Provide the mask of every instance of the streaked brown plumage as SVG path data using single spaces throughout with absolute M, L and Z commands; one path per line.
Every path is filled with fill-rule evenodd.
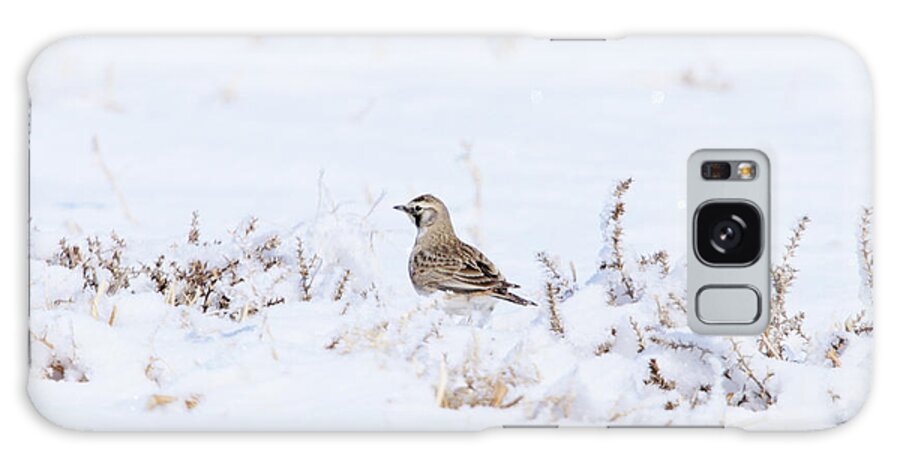
M 500 299 L 524 306 L 537 304 L 508 291 L 520 286 L 507 282 L 495 265 L 476 248 L 459 240 L 454 231 L 448 210 L 442 201 L 428 193 L 415 198 L 405 205 L 400 205 L 393 207 L 407 214 L 418 230 L 416 241 L 410 256 L 408 268 L 411 281 L 419 294 L 428 294 L 439 291 L 462 295 L 484 295 Z

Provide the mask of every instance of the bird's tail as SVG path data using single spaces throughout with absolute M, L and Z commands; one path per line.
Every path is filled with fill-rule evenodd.
M 529 300 L 512 293 L 511 293 L 506 289 L 498 290 L 492 293 L 492 296 L 518 305 L 525 306 L 538 306 L 535 302 Z

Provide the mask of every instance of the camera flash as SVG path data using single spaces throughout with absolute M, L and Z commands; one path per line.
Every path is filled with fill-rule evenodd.
M 756 167 L 755 163 L 749 162 L 742 162 L 738 163 L 736 171 L 737 171 L 738 177 L 742 180 L 753 180 L 756 176 Z

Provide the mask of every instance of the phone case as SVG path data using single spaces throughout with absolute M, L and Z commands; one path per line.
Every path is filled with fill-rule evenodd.
M 868 396 L 873 346 L 872 101 L 868 72 L 858 54 L 836 41 L 811 37 L 721 37 L 629 37 L 617 40 L 552 40 L 532 38 L 99 37 L 62 39 L 41 52 L 30 69 L 30 364 L 28 394 L 39 413 L 62 427 L 86 430 L 476 430 L 504 426 L 700 426 L 766 430 L 808 430 L 832 427 L 853 418 Z M 685 201 L 686 165 L 691 153 L 706 148 L 748 148 L 763 151 L 771 161 L 772 322 L 762 335 L 698 336 L 687 327 L 685 275 L 690 223 Z

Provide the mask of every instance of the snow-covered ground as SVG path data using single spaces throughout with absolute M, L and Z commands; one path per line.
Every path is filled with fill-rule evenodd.
M 343 38 L 105 39 L 67 39 L 42 52 L 31 69 L 31 307 L 32 355 L 30 393 L 40 412 L 63 426 L 92 429 L 337 429 L 474 430 L 505 424 L 618 425 L 720 425 L 762 429 L 829 427 L 853 417 L 867 395 L 871 352 L 871 302 L 860 257 L 860 220 L 870 204 L 871 106 L 868 78 L 857 56 L 841 45 L 820 39 L 633 38 L 607 42 L 552 42 L 537 39 Z M 778 259 L 800 217 L 812 219 L 790 264 L 800 270 L 786 297 L 786 318 L 804 312 L 800 334 L 787 329 L 783 353 L 771 358 L 758 337 L 698 337 L 688 331 L 683 311 L 686 217 L 683 180 L 687 156 L 698 148 L 759 147 L 773 164 L 773 256 Z M 447 202 L 460 236 L 481 248 L 538 308 L 498 303 L 490 314 L 469 318 L 447 314 L 443 299 L 418 296 L 409 284 L 405 265 L 416 231 L 392 206 L 427 191 Z M 609 214 L 617 181 L 634 179 L 623 197 L 624 266 L 639 295 L 622 298 L 620 274 L 597 269 L 611 257 Z M 549 278 L 538 251 L 556 261 L 560 279 Z M 667 265 L 637 263 L 661 249 Z M 547 284 L 552 286 L 558 323 L 551 314 Z M 191 237 L 192 212 L 197 212 L 198 236 Z

